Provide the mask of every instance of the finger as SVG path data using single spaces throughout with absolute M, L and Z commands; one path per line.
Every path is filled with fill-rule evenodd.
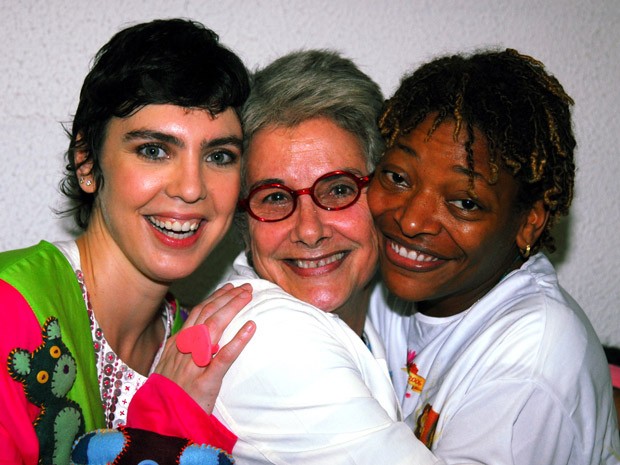
M 223 378 L 230 367 L 238 357 L 256 332 L 256 322 L 249 320 L 239 330 L 230 342 L 223 346 L 213 359 L 209 367 L 209 377 L 212 379 Z
M 238 294 L 232 297 L 220 308 L 209 316 L 203 323 L 208 327 L 212 344 L 216 344 L 218 343 L 223 332 L 230 323 L 245 306 L 252 300 L 252 294 L 246 291 Z M 200 319 L 196 322 L 200 324 Z
M 252 286 L 246 283 L 240 286 L 235 287 L 230 284 L 228 284 L 214 292 L 211 296 L 204 301 L 193 308 L 184 325 L 185 327 L 204 322 L 212 315 L 217 312 L 222 308 L 228 305 L 231 300 L 246 293 L 252 293 Z
M 252 293 L 252 288 L 250 284 L 245 283 L 237 287 L 232 287 L 211 297 L 208 301 L 206 301 L 196 309 L 196 316 L 197 322 L 202 323 L 221 309 L 229 305 L 230 301 L 241 295 L 250 294 Z
M 210 316 L 207 322 L 204 323 L 208 328 L 211 344 L 214 345 L 218 343 L 222 334 L 228 325 L 238 313 L 251 299 L 251 294 L 247 292 L 247 288 L 239 287 L 230 290 L 222 294 L 218 300 L 217 306 L 223 305 L 218 311 Z M 187 360 L 191 357 L 186 354 L 181 354 L 176 344 L 178 333 L 169 337 L 167 341 L 158 364 L 155 371 L 160 374 L 169 375 L 169 370 L 176 371 L 181 368 L 181 361 Z M 225 350 L 223 357 L 237 346 L 239 342 L 247 343 L 246 336 L 243 330 L 245 324 L 229 344 L 229 349 Z M 239 355 L 235 352 L 231 362 Z M 186 323 L 181 331 L 186 329 L 188 322 Z M 239 354 L 245 344 L 239 347 Z M 208 352 L 209 348 L 205 346 L 204 350 Z M 194 323 L 201 324 L 200 319 Z
M 191 310 L 186 321 L 190 321 L 190 325 L 193 325 L 196 318 L 200 313 L 204 306 L 208 304 L 213 300 L 219 297 L 234 288 L 233 284 L 227 283 L 221 287 L 212 292 L 210 295 L 201 302 L 195 305 Z
M 184 390 L 210 414 L 222 383 L 224 376 L 255 333 L 257 327 L 253 321 L 248 321 L 241 327 L 232 340 L 219 351 L 207 367 L 199 367 L 192 362 L 191 355 L 177 352 L 171 357 L 171 353 L 163 356 L 155 371 L 160 374 L 172 380 Z

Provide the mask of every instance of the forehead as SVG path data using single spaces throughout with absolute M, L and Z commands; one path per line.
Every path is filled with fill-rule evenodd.
M 172 133 L 187 133 L 187 136 L 202 136 L 213 134 L 213 137 L 217 137 L 222 133 L 229 133 L 240 138 L 242 134 L 240 121 L 233 109 L 229 108 L 217 114 L 213 114 L 207 109 L 180 106 L 172 104 L 151 104 L 143 107 L 126 117 L 121 118 L 117 117 L 111 118 L 107 126 L 106 136 L 115 131 L 120 132 L 140 128 L 153 128 Z M 193 128 L 189 132 L 188 127 Z
M 262 129 L 253 136 L 246 154 L 246 174 L 248 183 L 254 183 L 266 179 L 277 179 L 292 185 L 296 182 L 313 181 L 321 175 L 334 170 L 349 170 L 359 174 L 366 174 L 366 159 L 356 136 L 341 128 L 329 119 L 320 117 L 307 120 L 293 127 L 269 126 Z
M 447 119 L 435 127 L 435 115 L 431 115 L 409 132 L 400 136 L 395 142 L 394 147 L 413 157 L 418 160 L 436 164 L 441 163 L 445 166 L 452 166 L 451 170 L 467 175 L 471 174 L 472 167 L 476 177 L 480 176 L 488 181 L 492 176 L 491 159 L 486 137 L 480 130 L 474 127 L 471 135 L 468 131 L 465 121 L 457 128 L 456 122 L 452 119 Z
M 489 151 L 486 140 L 480 131 L 474 129 L 474 141 L 469 154 L 466 148 L 468 137 L 463 127 L 458 135 L 455 131 L 455 122 L 451 120 L 446 121 L 437 126 L 429 137 L 429 131 L 433 126 L 433 122 L 428 119 L 406 134 L 399 137 L 384 159 L 388 163 L 395 162 L 398 166 L 414 174 L 417 180 L 422 180 L 427 188 L 434 188 L 442 192 L 449 192 L 456 190 L 468 193 L 472 179 L 474 192 L 487 200 L 506 206 L 514 204 L 518 189 L 518 183 L 508 170 L 500 166 L 497 173 L 491 168 Z

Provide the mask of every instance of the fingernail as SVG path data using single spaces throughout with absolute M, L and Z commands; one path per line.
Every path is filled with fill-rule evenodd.
M 244 333 L 247 334 L 255 331 L 256 327 L 255 321 L 249 320 L 246 324 L 245 328 Z

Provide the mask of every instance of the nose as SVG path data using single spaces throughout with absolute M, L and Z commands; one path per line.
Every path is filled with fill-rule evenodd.
M 204 167 L 199 160 L 188 159 L 191 157 L 179 157 L 176 163 L 172 165 L 172 171 L 169 175 L 167 192 L 169 196 L 180 199 L 187 203 L 194 203 L 206 197 L 207 190 L 206 171 Z
M 294 242 L 300 242 L 310 247 L 317 247 L 324 239 L 330 235 L 330 227 L 324 223 L 324 219 L 325 213 L 330 213 L 317 206 L 309 195 L 300 195 L 297 200 L 297 206 L 295 211 L 291 217 L 294 223 L 291 232 L 291 240 Z
M 438 235 L 442 227 L 438 214 L 440 206 L 435 198 L 429 194 L 422 192 L 411 192 L 408 196 L 402 199 L 402 204 L 395 210 L 394 217 L 404 235 L 408 237 L 413 237 L 420 234 Z

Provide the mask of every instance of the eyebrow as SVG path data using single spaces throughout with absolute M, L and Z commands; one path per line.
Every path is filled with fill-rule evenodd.
M 123 141 L 128 142 L 137 139 L 145 139 L 158 141 L 168 143 L 180 148 L 184 148 L 185 144 L 182 140 L 175 136 L 164 132 L 149 130 L 135 130 L 127 133 L 123 136 Z M 201 149 L 205 150 L 215 147 L 227 145 L 232 145 L 241 150 L 242 146 L 242 141 L 240 137 L 233 135 L 229 136 L 221 137 L 203 141 L 201 144 Z
M 264 185 L 273 184 L 279 184 L 284 185 L 290 188 L 283 179 L 277 178 L 266 178 L 268 179 L 263 179 L 252 184 L 248 189 L 249 192 L 256 188 Z M 346 171 L 355 175 L 361 177 L 365 176 L 360 169 L 356 168 L 345 167 L 343 168 L 337 168 L 322 174 L 326 174 L 333 171 Z
M 468 168 L 459 165 L 455 165 L 452 170 L 458 173 L 461 173 L 468 177 L 472 176 L 476 179 L 480 179 L 486 181 L 486 180 L 482 174 L 477 172 L 478 171 L 473 171 Z
M 282 179 L 276 178 L 269 178 L 267 179 L 263 179 L 254 183 L 249 187 L 248 192 L 249 192 L 261 186 L 271 184 L 277 184 L 286 185 L 284 181 Z
M 400 143 L 396 143 L 395 146 L 409 155 L 414 156 L 412 157 L 418 158 L 418 155 L 415 150 L 408 146 L 404 144 Z

